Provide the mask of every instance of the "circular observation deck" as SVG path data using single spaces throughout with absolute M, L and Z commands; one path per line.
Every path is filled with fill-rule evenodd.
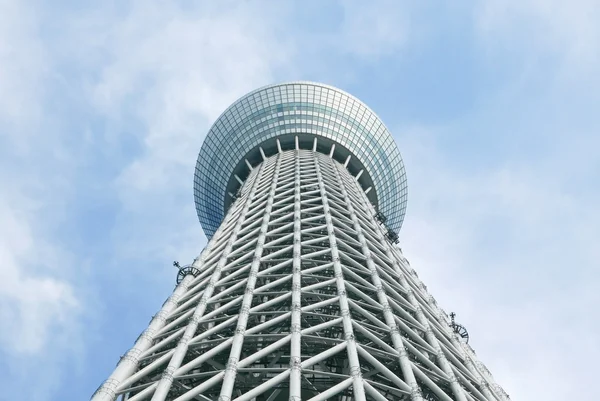
M 210 239 L 218 228 L 242 181 L 248 176 L 250 169 L 247 165 L 255 166 L 278 151 L 295 149 L 297 136 L 300 149 L 313 149 L 316 139 L 316 151 L 329 154 L 343 164 L 351 156 L 346 168 L 355 176 L 362 170 L 359 180 L 360 185 L 366 190 L 371 188 L 366 196 L 386 218 L 386 225 L 396 233 L 401 228 L 405 213 L 407 200 L 407 181 L 403 162 L 398 149 L 389 131 L 371 109 L 355 97 L 335 87 L 311 82 L 291 82 L 267 86 L 253 91 L 239 99 L 223 112 L 210 129 L 199 152 L 194 177 L 194 194 L 197 213 L 206 236 Z

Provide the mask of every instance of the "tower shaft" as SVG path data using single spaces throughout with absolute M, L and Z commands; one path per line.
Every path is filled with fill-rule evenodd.
M 147 328 L 121 360 L 112 375 L 92 396 L 93 401 L 111 401 L 119 397 L 129 401 L 200 400 L 230 401 L 377 400 L 504 401 L 508 397 L 453 329 L 447 315 L 438 306 L 398 248 L 356 177 L 341 163 L 313 147 L 300 148 L 297 137 L 294 149 L 280 150 L 269 157 L 262 152 L 263 160 L 250 170 L 214 235 Z

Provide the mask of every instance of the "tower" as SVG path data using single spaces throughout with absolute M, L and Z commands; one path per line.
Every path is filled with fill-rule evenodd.
M 466 330 L 447 315 L 436 303 L 396 245 L 406 208 L 407 186 L 402 159 L 389 131 L 369 108 L 353 96 L 330 86 L 307 82 L 293 82 L 260 88 L 236 101 L 214 122 L 199 153 L 194 180 L 194 193 L 198 217 L 210 242 L 191 265 L 179 266 L 176 288 L 111 374 L 93 395 L 92 401 L 129 400 L 298 401 L 302 400 L 501 401 L 509 399 L 469 346 Z

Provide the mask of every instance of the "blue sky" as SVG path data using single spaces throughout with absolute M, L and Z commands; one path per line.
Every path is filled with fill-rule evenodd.
M 600 277 L 598 270 L 600 255 L 600 119 L 596 116 L 600 97 L 600 3 L 594 0 L 504 0 L 444 2 L 390 1 L 354 2 L 198 1 L 113 1 L 97 2 L 0 0 L 0 323 L 0 399 L 57 400 L 87 400 L 158 309 L 176 282 L 172 261 L 190 262 L 206 244 L 193 206 L 192 177 L 196 157 L 211 122 L 236 98 L 261 85 L 288 80 L 315 80 L 338 86 L 366 102 L 389 126 L 405 160 L 409 183 L 408 213 L 400 235 L 403 251 L 441 305 L 469 329 L 473 348 L 514 400 L 595 400 L 596 361 L 600 356 Z

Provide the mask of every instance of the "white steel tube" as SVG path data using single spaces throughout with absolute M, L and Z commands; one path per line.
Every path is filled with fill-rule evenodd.
M 360 370 L 360 364 L 356 347 L 350 314 L 350 310 L 345 288 L 341 264 L 333 224 L 329 207 L 328 197 L 321 171 L 319 158 L 317 155 L 315 163 L 319 188 L 323 205 L 323 211 L 327 225 L 328 236 L 336 279 L 337 279 L 337 288 L 339 297 L 340 307 L 343 319 L 343 326 L 344 334 L 347 345 L 347 350 L 351 376 L 353 377 L 353 384 L 354 396 L 357 401 L 366 401 L 366 397 L 363 385 L 362 376 Z
M 352 379 L 351 377 L 337 384 L 325 391 L 309 399 L 309 401 L 326 401 L 331 397 L 348 388 L 352 383 Z
M 213 274 L 209 283 L 195 309 L 194 313 L 187 326 L 184 334 L 181 338 L 170 361 L 168 366 L 163 373 L 153 397 L 151 401 L 165 401 L 173 381 L 173 374 L 180 366 L 187 352 L 189 343 L 197 330 L 198 324 L 206 309 L 207 301 L 211 298 L 216 284 L 220 277 L 222 268 L 226 263 L 229 254 L 237 237 L 238 232 L 242 226 L 244 219 L 240 217 L 231 235 L 216 269 Z M 251 192 L 246 199 L 242 216 L 249 208 L 253 197 Z M 264 165 L 262 165 L 252 184 L 252 190 L 257 185 Z
M 291 369 L 290 375 L 289 392 L 290 399 L 301 399 L 301 370 L 300 366 L 301 360 L 301 316 L 302 314 L 301 305 L 301 225 L 300 168 L 300 159 L 299 152 L 295 150 L 294 155 L 295 160 L 294 167 L 294 221 L 292 278 L 291 323 L 290 331 L 292 336 L 290 347 L 290 360 L 289 364 Z M 296 136 L 296 145 L 298 144 Z
M 396 327 L 396 322 L 383 287 L 382 283 L 372 258 L 371 253 L 352 203 L 349 197 L 346 187 L 340 173 L 339 168 L 336 171 L 346 206 L 351 216 L 353 227 L 356 232 L 361 248 L 363 254 L 366 259 L 367 266 L 371 273 L 371 280 L 377 291 L 378 302 L 383 306 L 383 314 L 387 324 L 391 330 L 391 336 L 394 347 L 398 355 L 400 367 L 408 385 L 408 389 L 411 393 L 411 400 L 416 401 L 422 401 L 423 398 L 413 373 L 406 349 L 402 337 Z
M 256 275 L 260 266 L 261 259 L 266 233 L 268 228 L 271 210 L 276 189 L 279 170 L 282 154 L 277 154 L 276 159 L 275 172 L 272 180 L 267 202 L 260 229 L 251 269 L 245 293 L 243 297 L 238 324 L 233 340 L 232 346 L 226 369 L 220 394 L 220 398 L 230 400 L 237 372 L 237 363 L 239 359 L 244 339 L 244 333 L 246 329 L 247 321 L 253 297 L 253 292 L 256 281 Z

